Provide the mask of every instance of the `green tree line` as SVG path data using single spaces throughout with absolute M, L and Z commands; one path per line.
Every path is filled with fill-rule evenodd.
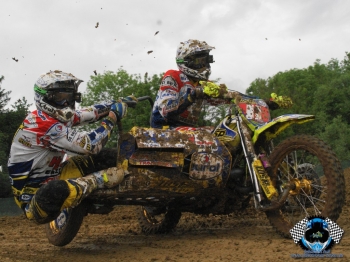
M 3 75 L 0 78 L 0 141 L 1 145 L 0 150 L 0 164 L 1 168 L 0 175 L 0 197 L 5 197 L 11 195 L 12 191 L 10 185 L 7 168 L 7 163 L 11 145 L 13 136 L 27 114 L 30 106 L 27 101 L 25 97 L 18 99 L 12 106 L 11 104 L 11 109 L 4 109 L 10 100 L 11 91 L 7 91 L 1 88 L 1 82 L 5 79 Z
M 147 72 L 142 76 L 139 74 L 129 74 L 123 68 L 119 68 L 116 72 L 107 71 L 103 74 L 99 74 L 95 76 L 90 76 L 90 80 L 87 84 L 86 92 L 83 95 L 81 106 L 88 106 L 100 101 L 114 100 L 131 95 L 137 97 L 150 96 L 153 101 L 154 101 L 161 80 L 162 74 L 149 76 Z M 122 120 L 122 125 L 123 131 L 127 132 L 134 126 L 149 126 L 150 114 L 152 108 L 150 103 L 146 101 L 143 101 L 135 108 L 128 109 L 127 117 Z M 117 137 L 112 136 L 107 146 L 116 146 L 117 141 Z M 81 129 L 87 130 L 91 130 L 92 126 L 85 126 Z
M 290 113 L 305 114 L 311 114 L 316 116 L 316 120 L 303 125 L 294 125 L 283 133 L 280 137 L 276 139 L 275 144 L 285 137 L 300 133 L 305 133 L 317 136 L 322 139 L 332 147 L 340 160 L 350 160 L 350 103 L 349 99 L 350 95 L 350 53 L 346 52 L 343 60 L 331 59 L 327 64 L 322 64 L 320 60 L 316 60 L 314 64 L 304 69 L 291 69 L 284 72 L 279 72 L 266 79 L 258 78 L 254 80 L 246 90 L 246 94 L 257 96 L 264 98 L 269 98 L 272 92 L 291 97 L 294 105 L 289 109 L 281 109 L 271 112 L 272 117 Z M 121 97 L 132 95 L 136 97 L 149 96 L 154 100 L 158 90 L 162 74 L 149 75 L 146 73 L 142 75 L 138 74 L 130 74 L 120 67 L 116 72 L 107 71 L 102 74 L 90 76 L 81 106 L 87 106 L 103 100 L 116 100 Z M 10 109 L 4 109 L 10 99 L 11 92 L 1 89 L 1 83 L 5 77 L 0 77 L 0 140 L 2 144 L 0 151 L 0 164 L 3 168 L 3 172 L 0 172 L 0 197 L 4 197 L 2 192 L 10 192 L 6 166 L 13 135 L 28 112 L 29 105 L 24 97 L 13 104 Z M 127 117 L 122 120 L 123 132 L 129 131 L 133 126 L 149 126 L 151 107 L 148 101 L 141 102 L 133 109 L 129 109 Z M 227 112 L 223 106 L 215 108 L 206 108 L 203 112 L 202 117 L 198 123 L 199 126 L 217 124 Z M 117 137 L 113 136 L 107 145 L 111 147 L 117 145 Z M 89 131 L 94 127 L 90 125 L 82 128 Z M 234 90 L 234 86 L 228 88 Z M 209 113 L 210 117 L 206 117 Z
M 314 64 L 304 69 L 292 69 L 284 72 L 280 72 L 273 76 L 266 79 L 258 79 L 254 80 L 246 91 L 247 94 L 256 95 L 262 97 L 269 97 L 272 92 L 282 95 L 286 95 L 292 98 L 294 105 L 292 108 L 288 109 L 272 111 L 272 117 L 285 113 L 311 114 L 316 116 L 316 120 L 303 125 L 294 125 L 283 134 L 279 139 L 298 133 L 305 133 L 314 135 L 322 139 L 330 145 L 336 153 L 339 159 L 346 160 L 350 159 L 350 92 L 350 53 L 346 52 L 344 59 L 340 61 L 336 59 L 332 59 L 326 64 L 321 64 L 320 60 L 316 60 Z

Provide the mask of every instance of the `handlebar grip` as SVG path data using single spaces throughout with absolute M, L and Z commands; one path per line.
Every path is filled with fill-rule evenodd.
M 128 107 L 135 108 L 137 104 L 137 102 L 135 101 L 122 101 L 126 104 L 127 104 Z

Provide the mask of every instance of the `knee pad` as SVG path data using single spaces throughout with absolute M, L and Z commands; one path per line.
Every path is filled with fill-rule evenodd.
M 40 224 L 49 222 L 56 218 L 59 214 L 62 206 L 66 199 L 69 195 L 70 191 L 66 181 L 58 180 L 53 180 L 39 188 L 35 195 L 32 199 L 29 205 L 27 212 L 27 218 L 33 218 Z

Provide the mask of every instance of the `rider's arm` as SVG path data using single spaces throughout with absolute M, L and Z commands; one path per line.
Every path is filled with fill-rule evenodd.
M 108 115 L 112 105 L 116 101 L 104 101 L 106 102 L 101 102 L 97 104 L 79 109 L 76 110 L 73 122 L 73 126 L 75 126 L 87 124 L 95 122 Z
M 175 71 L 169 70 L 164 76 L 161 83 L 157 98 L 157 102 L 159 107 L 159 111 L 162 116 L 169 121 L 175 119 L 189 107 L 195 100 L 191 97 L 191 92 L 194 90 L 194 86 L 189 83 L 191 82 L 182 83 Z
M 44 147 L 49 147 L 55 150 L 61 151 L 65 152 L 69 154 L 79 154 L 83 155 L 90 154 L 95 154 L 99 153 L 101 149 L 105 146 L 110 136 L 112 131 L 116 124 L 116 117 L 115 113 L 111 112 L 107 112 L 108 116 L 102 121 L 100 126 L 94 130 L 89 132 L 83 131 L 79 131 L 78 129 L 65 126 L 64 123 L 56 122 L 49 128 L 47 132 L 40 137 L 40 141 Z M 79 116 L 80 124 L 86 122 L 91 123 L 96 121 L 102 116 L 96 114 L 94 118 L 92 114 L 90 114 L 91 118 L 87 118 L 89 111 L 85 111 Z M 94 110 L 90 112 L 95 112 L 98 110 Z
M 208 96 L 207 102 L 208 102 L 213 105 L 219 104 L 217 99 L 211 100 L 209 99 L 214 98 L 219 98 L 224 97 L 232 99 L 241 99 L 240 96 L 249 97 L 253 99 L 257 99 L 260 98 L 256 96 L 246 95 L 236 91 L 228 91 L 226 86 L 224 85 L 218 85 L 214 83 L 212 83 L 208 81 L 200 81 L 200 83 L 203 88 L 203 93 Z M 281 108 L 288 108 L 292 107 L 293 103 L 290 97 L 286 96 L 279 96 L 275 93 L 272 93 L 270 99 L 266 99 L 264 100 L 268 106 L 270 110 L 273 110 Z

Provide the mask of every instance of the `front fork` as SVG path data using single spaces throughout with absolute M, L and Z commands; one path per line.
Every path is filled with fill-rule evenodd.
M 254 203 L 256 209 L 265 210 L 277 208 L 277 206 L 281 206 L 289 195 L 289 191 L 293 188 L 293 185 L 287 185 L 288 190 L 286 189 L 282 194 L 279 201 L 274 203 L 267 206 L 262 204 L 263 199 L 262 195 L 264 194 L 268 200 L 271 200 L 274 196 L 278 197 L 278 193 L 276 189 L 273 185 L 271 180 L 262 162 L 255 153 L 254 146 L 250 138 L 251 137 L 247 126 L 243 122 L 241 116 L 237 114 L 236 116 L 237 120 L 237 129 L 241 139 L 241 143 L 243 150 L 249 173 L 253 184 L 254 192 Z
M 254 151 L 254 149 L 253 144 L 249 138 L 249 142 L 247 138 L 247 137 L 251 137 L 250 136 L 248 129 L 246 125 L 242 124 L 242 120 L 241 116 L 238 115 L 236 116 L 237 120 L 237 128 L 239 135 L 241 139 L 241 143 L 243 150 L 249 173 L 253 184 L 254 192 L 254 200 L 255 208 L 259 208 L 262 201 L 262 192 L 260 187 L 259 182 L 252 164 L 254 160 L 254 159 L 258 159 Z
M 243 122 L 242 117 L 238 114 L 236 115 L 237 123 L 237 129 L 241 139 L 241 143 L 246 161 L 248 169 L 251 179 L 253 183 L 254 193 L 254 200 L 255 208 L 261 211 L 266 211 L 275 210 L 281 208 L 284 204 L 288 197 L 292 192 L 296 192 L 297 188 L 296 182 L 292 180 L 285 184 L 284 183 L 284 187 L 283 192 L 279 195 L 262 163 L 262 162 L 255 153 L 254 146 L 251 140 L 248 128 Z M 263 192 L 265 197 L 270 200 L 269 203 L 263 203 L 263 198 L 262 196 Z M 279 198 L 277 201 L 271 201 L 274 196 Z

